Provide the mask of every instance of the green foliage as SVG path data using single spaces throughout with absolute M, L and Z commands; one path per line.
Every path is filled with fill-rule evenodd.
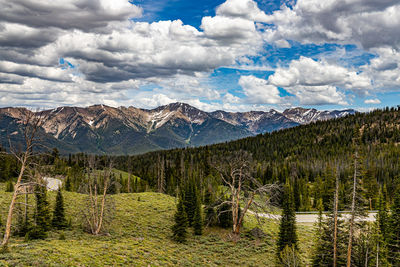
M 60 188 L 57 193 L 55 206 L 54 209 L 52 221 L 52 226 L 56 229 L 64 229 L 66 228 L 68 224 L 66 218 L 65 219 L 64 203 L 63 196 Z
M 279 254 L 279 265 L 281 265 L 285 267 L 297 267 L 301 266 L 301 258 L 297 248 L 293 245 L 292 246 L 286 245 L 283 249 Z
M 10 154 L 0 153 L 0 182 L 8 181 L 12 179 L 12 177 L 16 177 L 18 175 L 19 167 L 19 163 L 16 158 L 12 155 Z M 1 150 L 1 145 L 0 148 L 0 152 L 6 152 Z
M 380 234 L 384 240 L 388 240 L 389 236 L 389 215 L 388 213 L 386 201 L 382 193 L 380 193 L 379 196 L 378 205 L 377 222 L 378 226 L 378 230 Z
M 64 232 L 61 232 L 58 238 L 60 240 L 66 240 L 66 237 Z
M 10 179 L 8 182 L 7 180 L 5 192 L 13 192 L 14 190 L 14 185 L 12 181 Z
M 20 205 L 18 205 L 15 210 L 15 213 L 17 217 L 16 220 L 16 224 L 14 230 L 14 235 L 21 237 L 24 237 L 32 228 L 32 224 L 29 217 L 29 213 L 26 213 L 22 210 Z
M 194 234 L 197 235 L 202 235 L 203 229 L 203 224 L 202 211 L 202 207 L 200 197 L 198 192 L 196 195 L 196 203 L 194 216 L 193 221 Z
M 217 220 L 215 210 L 213 206 L 212 195 L 212 193 L 211 188 L 207 188 L 205 193 L 204 200 L 205 207 L 204 208 L 204 215 L 205 213 L 204 224 L 207 226 L 213 226 L 216 224 Z
M 71 178 L 68 176 L 66 179 L 65 183 L 65 187 L 64 187 L 66 191 L 71 192 L 72 190 L 71 182 Z
M 219 204 L 217 211 L 218 217 L 218 225 L 219 227 L 227 229 L 232 228 L 233 223 L 232 218 L 232 210 L 231 205 L 227 203 L 222 203 L 224 204 Z
M 188 223 L 189 226 L 192 226 L 194 219 L 195 212 L 196 208 L 196 188 L 193 179 L 191 179 L 186 183 L 184 193 L 184 203 L 185 211 L 187 215 Z
M 389 260 L 392 264 L 394 266 L 399 266 L 400 264 L 400 190 L 398 190 L 394 198 L 394 202 L 391 208 L 391 213 L 389 227 L 388 232 L 388 242 L 389 256 Z
M 173 235 L 173 239 L 177 242 L 182 243 L 186 241 L 187 235 L 188 219 L 185 211 L 185 207 L 183 203 L 182 195 L 181 193 L 178 200 L 177 209 L 174 217 L 175 223 L 172 228 Z
M 334 226 L 334 217 L 332 213 L 327 215 L 327 218 L 322 221 L 319 229 L 317 229 L 318 232 L 314 249 L 312 257 L 312 266 L 316 267 L 325 266 L 333 266 L 333 248 Z M 344 224 L 344 221 L 339 218 L 337 228 L 337 266 L 345 266 L 346 264 L 347 247 L 348 237 L 347 231 Z
M 295 249 L 296 251 L 298 248 L 298 243 L 297 245 L 298 240 L 296 228 L 296 223 L 295 206 L 292 186 L 290 184 L 288 180 L 284 187 L 283 201 L 282 208 L 283 209 L 280 224 L 277 245 L 277 255 L 279 262 L 282 262 L 281 253 L 286 247 Z
M 29 239 L 43 239 L 47 237 L 47 233 L 50 229 L 50 224 L 51 222 L 50 217 L 50 213 L 49 204 L 47 200 L 47 190 L 45 186 L 36 185 L 35 189 L 36 207 L 34 219 L 34 224 L 33 228 L 29 231 L 28 236 Z

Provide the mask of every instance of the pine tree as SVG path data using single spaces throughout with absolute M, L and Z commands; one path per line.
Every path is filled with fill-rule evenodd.
M 30 239 L 43 239 L 47 237 L 47 232 L 50 228 L 50 219 L 49 204 L 47 200 L 47 190 L 45 187 L 37 185 L 35 188 L 36 205 L 35 216 L 35 224 L 32 230 L 28 233 Z
M 175 219 L 175 223 L 172 228 L 173 236 L 172 236 L 175 241 L 182 243 L 186 241 L 187 233 L 188 222 L 183 201 L 182 192 L 181 194 L 180 192 L 178 201 L 177 208 L 174 218 Z
M 198 192 L 196 195 L 196 206 L 193 221 L 194 234 L 197 235 L 202 235 L 202 229 L 203 225 L 202 212 L 201 202 L 200 197 Z
M 61 190 L 60 188 L 57 193 L 56 200 L 56 202 L 53 214 L 52 222 L 52 226 L 57 229 L 59 230 L 64 229 L 67 227 L 67 221 L 65 217 L 64 202 Z
M 188 225 L 191 227 L 194 219 L 194 215 L 196 207 L 196 197 L 195 186 L 193 180 L 191 179 L 186 185 L 185 187 L 184 200 L 185 211 L 187 215 L 188 221 Z
M 397 190 L 391 210 L 392 210 L 391 217 L 390 215 L 390 220 L 388 232 L 388 241 L 389 257 L 389 261 L 395 266 L 400 266 L 400 190 Z
M 71 180 L 69 176 L 67 176 L 65 183 L 65 189 L 66 191 L 71 192 Z
M 387 228 L 388 223 L 387 208 L 382 194 L 379 195 L 378 206 L 379 210 L 377 214 L 375 223 L 373 224 L 372 235 L 373 248 L 371 254 L 372 254 L 372 258 L 371 262 L 372 266 L 390 266 L 388 259 L 388 254 L 387 237 L 385 238 L 385 234 L 387 236 Z M 383 233 L 386 232 L 386 234 Z
M 280 223 L 278 240 L 277 243 L 277 256 L 280 262 L 281 260 L 281 253 L 285 248 L 286 246 L 293 247 L 296 251 L 298 248 L 298 241 L 296 229 L 296 219 L 294 203 L 293 191 L 291 186 L 287 180 L 284 188 L 283 201 L 283 210 Z
M 209 226 L 213 226 L 215 224 L 216 220 L 216 214 L 213 206 L 212 205 L 212 197 L 211 188 L 208 188 L 205 193 L 204 200 L 205 207 L 204 209 L 205 219 L 204 221 L 205 225 Z
M 115 176 L 114 172 L 113 174 L 112 172 L 111 178 L 110 185 L 108 189 L 108 194 L 116 194 L 118 193 L 117 186 L 117 182 Z
M 24 212 L 21 207 L 19 205 L 16 211 L 17 218 L 16 221 L 16 226 L 14 230 L 14 233 L 16 236 L 23 237 L 31 230 L 31 226 L 28 214 L 24 214 Z
M 379 231 L 382 236 L 383 239 L 386 240 L 388 239 L 388 223 L 389 217 L 387 209 L 387 206 L 385 198 L 381 192 L 379 195 L 378 206 L 377 221 Z
M 333 266 L 333 242 L 332 242 L 334 234 L 334 218 L 333 213 L 329 213 L 326 218 L 321 221 L 320 227 L 317 231 L 317 237 L 312 256 L 312 267 L 329 266 Z M 346 258 L 347 248 L 346 244 L 348 239 L 347 231 L 346 233 L 345 229 L 343 220 L 338 219 L 337 224 L 337 266 L 346 266 Z

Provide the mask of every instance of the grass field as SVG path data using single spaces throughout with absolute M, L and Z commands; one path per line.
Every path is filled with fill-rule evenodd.
M 242 238 L 234 244 L 228 237 L 230 231 L 217 228 L 206 229 L 203 236 L 194 236 L 190 234 L 186 244 L 179 244 L 172 241 L 170 237 L 176 203 L 174 198 L 166 195 L 151 192 L 130 194 L 120 194 L 112 196 L 115 203 L 115 217 L 110 228 L 108 235 L 94 236 L 83 232 L 81 226 L 81 206 L 86 196 L 76 193 L 64 192 L 65 204 L 68 219 L 73 223 L 71 229 L 64 231 L 67 240 L 58 240 L 60 232 L 51 232 L 46 240 L 26 242 L 22 239 L 11 238 L 9 252 L 0 254 L 0 266 L 129 266 L 236 266 L 274 266 L 275 242 L 277 236 L 278 226 L 276 221 L 266 220 L 262 228 L 267 233 L 267 238 L 260 240 L 254 240 L 246 235 L 247 231 L 258 225 L 252 216 L 246 217 Z M 309 252 L 312 244 L 312 228 L 308 226 L 299 226 L 299 244 L 303 255 Z M 4 185 L 0 185 L 0 212 L 3 224 L 11 193 L 4 193 Z M 55 192 L 49 193 L 50 203 L 54 204 Z

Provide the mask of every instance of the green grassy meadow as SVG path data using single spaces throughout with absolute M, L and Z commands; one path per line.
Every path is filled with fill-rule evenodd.
M 278 221 L 264 219 L 263 229 L 267 235 L 266 239 L 254 240 L 245 233 L 257 225 L 256 220 L 250 215 L 246 217 L 241 239 L 236 243 L 232 242 L 229 237 L 230 230 L 215 228 L 205 229 L 203 236 L 195 236 L 190 233 L 186 244 L 178 244 L 171 240 L 171 229 L 176 204 L 175 198 L 162 194 L 149 192 L 143 193 L 119 194 L 111 196 L 115 203 L 115 214 L 107 235 L 93 236 L 82 231 L 81 222 L 81 209 L 85 196 L 77 193 L 63 192 L 64 196 L 67 219 L 71 220 L 72 227 L 64 232 L 67 240 L 59 240 L 59 232 L 50 232 L 48 239 L 27 242 L 22 238 L 12 238 L 10 242 L 9 251 L 0 255 L 0 266 L 177 266 L 274 266 L 275 245 L 278 229 Z M 311 248 L 313 231 L 311 226 L 300 226 L 298 231 L 300 248 L 303 255 L 307 254 Z M 4 185 L 0 185 L 0 212 L 3 225 L 5 220 L 11 193 L 4 193 Z M 52 209 L 54 204 L 55 192 L 49 192 L 49 198 Z M 4 232 L 2 226 L 0 233 Z

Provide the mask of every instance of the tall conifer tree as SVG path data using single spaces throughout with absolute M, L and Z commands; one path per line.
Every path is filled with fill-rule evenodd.
M 391 214 L 389 227 L 388 232 L 389 230 L 388 237 L 389 259 L 393 266 L 400 266 L 400 190 L 397 190 L 395 195 L 393 204 L 391 208 Z
M 202 235 L 202 229 L 203 225 L 202 212 L 201 201 L 200 196 L 198 192 L 198 190 L 195 191 L 197 191 L 196 196 L 196 204 L 194 216 L 193 221 L 194 234 L 197 235 Z
M 182 243 L 186 241 L 187 233 L 188 222 L 184 204 L 183 201 L 182 192 L 180 192 L 177 207 L 177 209 L 174 217 L 175 223 L 172 228 L 173 234 L 173 239 L 178 242 Z
M 279 261 L 280 259 L 280 253 L 284 250 L 286 246 L 293 247 L 297 250 L 298 248 L 298 239 L 296 229 L 296 219 L 294 203 L 293 191 L 289 182 L 287 180 L 284 188 L 283 201 L 283 210 L 279 230 L 279 235 L 277 243 L 277 250 Z
M 49 204 L 47 198 L 47 190 L 45 186 L 36 185 L 35 190 L 36 205 L 35 216 L 35 224 L 33 228 L 29 233 L 29 237 L 33 239 L 43 239 L 47 237 L 47 232 L 50 228 L 50 215 Z
M 52 226 L 57 229 L 65 229 L 67 226 L 67 221 L 65 217 L 64 202 L 61 190 L 60 188 L 57 193 L 55 206 L 53 214 L 52 222 Z

